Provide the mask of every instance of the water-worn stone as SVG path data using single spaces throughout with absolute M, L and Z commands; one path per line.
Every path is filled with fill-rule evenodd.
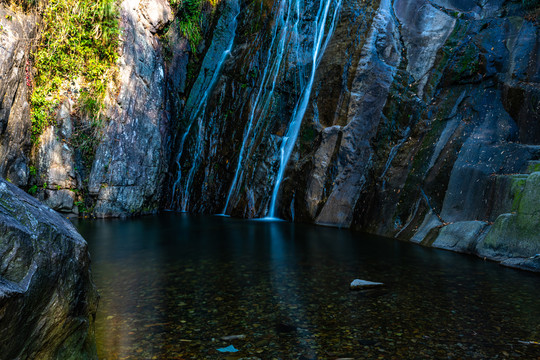
M 464 221 L 450 224 L 443 227 L 434 241 L 430 245 L 433 247 L 465 253 L 475 253 L 476 242 L 480 239 L 481 234 L 488 224 L 484 222 L 476 221 Z
M 26 186 L 29 179 L 29 154 L 31 145 L 30 132 L 31 125 L 30 116 L 30 107 L 28 101 L 31 91 L 31 75 L 30 51 L 35 43 L 39 24 L 38 15 L 15 12 L 8 8 L 3 1 L 0 5 L 0 151 L 0 175 L 19 186 Z
M 0 178 L 0 315 L 0 346 L 2 359 L 97 359 L 94 336 L 93 323 L 97 306 L 97 291 L 91 279 L 90 268 L 90 260 L 86 242 L 76 231 L 70 222 L 13 185 Z
M 356 279 L 351 282 L 350 287 L 351 290 L 359 290 L 384 286 L 384 283 L 376 282 L 369 281 L 360 279 Z

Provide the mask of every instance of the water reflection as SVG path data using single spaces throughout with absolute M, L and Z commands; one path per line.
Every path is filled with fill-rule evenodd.
M 77 226 L 90 245 L 94 277 L 101 294 L 97 325 L 98 351 L 101 359 L 152 359 L 218 358 L 222 355 L 216 349 L 230 345 L 239 349 L 236 358 L 364 358 L 495 358 L 507 355 L 533 359 L 540 357 L 540 348 L 519 341 L 540 341 L 540 278 L 536 275 L 505 268 L 475 258 L 346 231 L 278 222 L 254 222 L 221 217 L 203 217 L 184 214 L 164 214 L 157 217 L 118 221 L 80 221 Z M 348 286 L 354 277 L 387 283 L 383 291 L 349 292 Z M 245 334 L 244 338 L 223 341 L 221 337 Z

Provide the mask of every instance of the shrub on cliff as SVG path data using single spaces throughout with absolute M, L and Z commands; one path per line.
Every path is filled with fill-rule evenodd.
M 218 3 L 218 0 L 169 0 L 171 6 L 174 10 L 179 27 L 184 37 L 188 39 L 193 52 L 195 53 L 196 49 L 202 38 L 201 28 L 207 14 L 212 12 L 216 7 Z
M 32 139 L 34 143 L 46 127 L 54 121 L 54 113 L 62 97 L 68 95 L 78 99 L 80 110 L 91 109 L 89 117 L 99 117 L 102 102 L 105 96 L 108 82 L 114 74 L 116 61 L 118 57 L 118 40 L 119 34 L 118 13 L 115 0 L 50 0 L 43 11 L 43 31 L 41 40 L 33 57 L 36 70 L 35 85 L 31 100 L 32 112 Z M 87 101 L 100 106 L 88 106 Z

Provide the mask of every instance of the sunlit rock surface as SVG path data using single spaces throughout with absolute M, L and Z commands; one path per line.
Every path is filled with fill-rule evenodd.
M 86 242 L 76 231 L 70 222 L 5 180 L 0 180 L 0 359 L 97 359 L 95 345 L 93 324 L 97 305 L 97 292 L 92 282 L 89 267 L 90 261 Z
M 4 3 L 0 3 L 0 17 L 1 21 L 0 42 L 0 176 L 10 179 L 13 183 L 19 186 L 26 186 L 29 178 L 29 154 L 31 145 L 30 136 L 30 108 L 28 100 L 31 93 L 30 81 L 27 77 L 31 75 L 30 50 L 36 42 L 39 23 L 37 15 L 19 13 L 9 10 Z
M 82 181 L 76 165 L 74 149 L 69 144 L 73 131 L 73 125 L 71 117 L 73 102 L 68 98 L 61 104 L 56 117 L 56 123 L 48 127 L 39 138 L 39 146 L 36 152 L 35 160 L 36 170 L 40 177 L 44 185 L 37 189 L 37 198 L 53 209 L 66 213 L 78 211 L 75 205 L 75 194 L 72 190 L 82 187 Z
M 160 185 L 168 165 L 166 145 L 169 115 L 165 110 L 165 96 L 166 78 L 162 48 L 156 32 L 160 31 L 173 19 L 168 1 L 162 0 L 123 0 L 120 5 L 121 26 L 122 32 L 119 66 L 119 92 L 106 112 L 110 120 L 105 130 L 103 139 L 97 150 L 89 180 L 89 192 L 96 200 L 93 212 L 97 217 L 120 216 L 156 212 L 161 192 Z

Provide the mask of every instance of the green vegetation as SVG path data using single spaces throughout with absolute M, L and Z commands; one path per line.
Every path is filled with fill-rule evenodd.
M 79 111 L 93 122 L 99 122 L 100 114 L 108 83 L 113 76 L 118 55 L 117 49 L 119 33 L 118 14 L 115 0 L 50 0 L 43 12 L 44 27 L 40 44 L 33 56 L 37 75 L 34 80 L 34 91 L 31 98 L 32 112 L 32 141 L 37 144 L 39 136 L 47 126 L 54 123 L 55 112 L 63 97 L 69 95 L 76 82 L 80 88 L 80 96 L 73 94 L 77 98 Z
M 189 40 L 192 51 L 195 55 L 198 44 L 202 41 L 202 34 L 201 29 L 205 14 L 206 14 L 205 7 L 207 8 L 214 9 L 218 3 L 218 0 L 169 0 L 170 4 L 174 11 L 177 19 L 177 23 L 182 34 Z
M 5 3 L 10 4 L 21 7 L 22 9 L 27 10 L 32 7 L 35 7 L 37 4 L 37 0 L 0 0 L 0 3 Z M 6 19 L 8 19 L 8 16 L 10 20 L 11 16 L 9 15 L 6 15 Z
M 88 117 L 88 121 L 75 121 L 73 134 L 70 140 L 70 145 L 75 149 L 81 153 L 84 165 L 87 169 L 91 169 L 97 147 L 100 141 L 104 122 L 103 118 L 100 114 L 102 104 L 83 91 L 79 99 L 80 111 Z

